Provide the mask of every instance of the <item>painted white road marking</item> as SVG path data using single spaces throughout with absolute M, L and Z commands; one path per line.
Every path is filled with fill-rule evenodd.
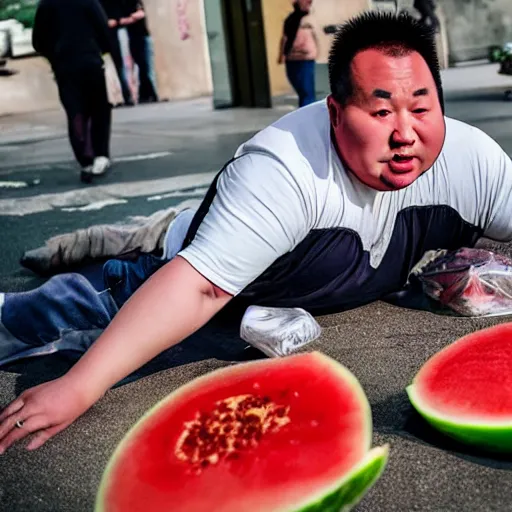
M 170 193 L 157 195 L 148 197 L 146 201 L 156 201 L 168 198 L 175 197 L 181 197 L 185 196 L 190 197 L 201 197 L 205 195 L 208 190 L 208 187 L 199 187 L 201 188 L 196 188 L 192 190 L 175 191 Z
M 145 160 L 149 160 L 153 159 L 162 158 L 174 154 L 168 150 L 164 152 L 158 152 L 146 154 L 132 155 L 114 158 L 113 161 L 114 163 L 121 162 L 127 162 Z
M 0 199 L 0 215 L 19 216 L 72 207 L 82 207 L 97 202 L 115 199 L 161 195 L 168 193 L 209 186 L 218 171 L 183 175 L 166 178 L 142 181 L 107 184 L 82 188 L 59 193 L 43 194 L 27 197 Z
M 88 211 L 99 210 L 107 206 L 119 204 L 123 204 L 127 203 L 127 200 L 123 199 L 111 198 L 113 199 L 108 199 L 94 202 L 84 206 L 78 207 L 74 207 L 62 208 L 62 211 L 70 212 L 79 211 Z
M 29 185 L 25 182 L 21 181 L 0 181 L 0 188 L 23 188 L 28 186 Z

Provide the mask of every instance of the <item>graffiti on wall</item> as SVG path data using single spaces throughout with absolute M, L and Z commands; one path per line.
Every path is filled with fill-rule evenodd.
M 187 40 L 190 36 L 190 26 L 187 13 L 188 0 L 178 0 L 176 4 L 177 18 L 179 35 L 181 40 Z

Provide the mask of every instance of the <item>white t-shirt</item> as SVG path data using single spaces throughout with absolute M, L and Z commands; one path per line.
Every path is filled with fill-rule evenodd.
M 446 136 L 442 152 L 433 167 L 407 188 L 398 191 L 380 192 L 369 188 L 344 169 L 331 142 L 327 103 L 323 100 L 289 114 L 263 130 L 239 147 L 233 160 L 221 171 L 196 216 L 197 227 L 179 254 L 211 282 L 234 296 L 242 293 L 254 303 L 340 309 L 368 302 L 400 288 L 405 283 L 409 271 L 426 250 L 470 246 L 482 235 L 498 240 L 512 240 L 512 162 L 495 141 L 476 128 L 446 117 Z

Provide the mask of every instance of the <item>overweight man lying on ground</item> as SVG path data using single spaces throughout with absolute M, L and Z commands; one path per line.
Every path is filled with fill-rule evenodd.
M 114 260 L 105 264 L 100 284 L 74 274 L 55 276 L 48 284 L 60 288 L 59 295 L 39 291 L 1 296 L 0 350 L 23 350 L 30 346 L 52 342 L 62 330 L 106 328 L 100 337 L 64 376 L 25 391 L 0 414 L 0 452 L 31 433 L 35 433 L 27 449 L 37 448 L 84 413 L 113 385 L 163 351 L 175 345 L 201 327 L 233 299 L 271 306 L 302 307 L 310 311 L 349 309 L 383 297 L 402 288 L 412 267 L 427 250 L 473 246 L 481 235 L 497 240 L 512 240 L 512 162 L 495 142 L 476 128 L 443 116 L 443 97 L 433 34 L 410 16 L 372 13 L 356 17 L 343 26 L 335 37 L 329 60 L 331 92 L 327 99 L 290 113 L 243 144 L 213 183 L 197 213 L 185 212 L 170 225 L 168 259 L 135 265 Z M 38 329 L 14 335 L 16 314 L 29 326 L 34 318 Z M 43 303 L 48 312 L 39 315 Z

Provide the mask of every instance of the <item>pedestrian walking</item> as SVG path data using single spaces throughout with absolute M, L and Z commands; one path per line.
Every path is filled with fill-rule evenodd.
M 108 100 L 105 77 L 103 55 L 111 51 L 109 30 L 106 15 L 98 0 L 41 0 L 36 11 L 32 42 L 35 50 L 48 59 L 52 67 L 58 87 L 60 99 L 67 116 L 69 139 L 75 156 L 82 169 L 80 178 L 85 182 L 90 182 L 94 176 L 105 174 L 110 165 L 109 151 L 111 122 L 111 106 Z
M 110 35 L 111 56 L 118 76 L 124 103 L 123 106 L 133 106 L 134 104 L 132 93 L 129 86 L 124 64 L 118 35 L 118 31 L 120 26 L 119 21 L 122 16 L 122 2 L 119 0 L 101 0 L 102 6 L 108 18 L 108 24 Z
M 153 48 L 152 39 L 146 21 L 146 15 L 143 4 L 141 0 L 125 0 L 123 8 L 125 12 L 120 21 L 121 26 L 125 26 L 128 32 L 130 53 L 139 70 L 139 82 L 138 103 L 144 103 L 157 102 L 158 98 L 153 61 Z
M 287 77 L 299 98 L 299 108 L 312 103 L 316 100 L 315 89 L 315 62 L 318 52 L 318 42 L 314 27 L 309 16 L 312 0 L 299 0 L 293 3 L 294 11 L 285 19 L 280 45 L 278 61 L 279 64 L 285 63 Z

